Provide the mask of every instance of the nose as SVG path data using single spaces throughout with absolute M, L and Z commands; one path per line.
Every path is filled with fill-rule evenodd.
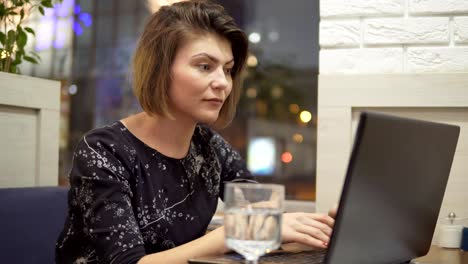
M 211 84 L 213 88 L 218 89 L 225 89 L 229 87 L 230 83 L 230 76 L 228 76 L 222 67 L 214 72 L 214 77 Z

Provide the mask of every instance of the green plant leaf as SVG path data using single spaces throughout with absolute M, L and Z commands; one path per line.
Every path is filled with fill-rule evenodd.
M 6 45 L 4 46 L 11 47 L 12 47 L 15 41 L 16 37 L 16 32 L 13 30 L 9 30 L 7 34 L 7 38 Z
M 32 28 L 28 27 L 23 28 L 28 32 L 35 36 L 35 32 Z
M 24 47 L 26 45 L 27 41 L 27 35 L 23 30 L 19 30 L 17 35 L 17 39 L 16 39 L 18 47 Z
M 38 7 L 40 13 L 43 15 L 46 14 L 44 12 L 44 8 L 41 6 Z
M 20 18 L 21 20 L 24 18 L 25 12 L 24 14 L 24 9 L 21 9 L 20 14 Z
M 32 52 L 31 50 L 30 55 L 34 57 L 39 61 L 41 61 L 41 58 L 39 54 L 33 51 Z
M 38 64 L 39 63 L 35 58 L 28 56 L 24 56 L 24 58 L 25 60 L 30 62 L 34 64 Z
M 3 2 L 0 2 L 0 18 L 3 18 L 5 16 L 6 12 L 5 6 Z
M 20 60 L 23 55 L 24 57 L 25 52 L 23 48 L 21 48 L 17 50 L 16 53 L 15 58 L 20 58 Z
M 0 32 L 0 43 L 3 45 L 5 45 L 6 35 L 2 32 Z
M 12 73 L 16 73 L 14 74 L 18 73 L 18 69 L 16 65 L 11 65 L 10 68 L 10 72 Z
M 17 54 L 16 53 L 15 60 L 10 63 L 13 65 L 18 65 L 22 62 L 22 58 L 21 57 L 23 56 L 20 56 Z
M 41 0 L 41 5 L 45 7 L 52 8 L 53 8 L 53 6 L 51 0 L 43 0 L 42 2 Z

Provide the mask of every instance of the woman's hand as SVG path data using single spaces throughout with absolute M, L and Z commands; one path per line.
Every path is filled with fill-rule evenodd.
M 307 213 L 283 213 L 282 234 L 282 243 L 297 242 L 309 246 L 319 248 L 327 248 L 334 223 L 334 219 L 330 216 L 325 214 Z
M 333 218 L 335 219 L 336 217 L 337 212 L 338 208 L 338 205 L 336 205 L 328 211 L 328 215 Z

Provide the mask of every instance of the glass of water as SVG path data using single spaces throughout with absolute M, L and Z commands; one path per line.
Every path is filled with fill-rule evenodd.
M 244 256 L 247 264 L 257 264 L 259 257 L 279 247 L 281 243 L 281 232 L 282 216 L 284 200 L 284 186 L 275 184 L 235 183 L 227 183 L 225 187 L 224 200 L 224 220 L 226 243 L 227 247 Z

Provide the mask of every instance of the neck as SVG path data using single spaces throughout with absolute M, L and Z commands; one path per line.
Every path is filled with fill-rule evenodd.
M 180 120 L 172 120 L 168 118 L 160 116 L 151 116 L 144 112 L 140 113 L 122 120 L 123 124 L 138 138 L 146 144 L 166 156 L 179 159 L 185 157 L 189 150 L 196 123 Z

